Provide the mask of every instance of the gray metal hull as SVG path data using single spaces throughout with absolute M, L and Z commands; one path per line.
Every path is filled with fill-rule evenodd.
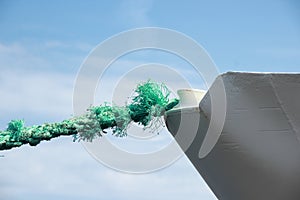
M 300 194 L 300 74 L 270 74 L 248 73 L 226 73 L 217 78 L 223 80 L 227 98 L 227 106 L 225 123 L 220 136 L 209 154 L 203 158 L 199 158 L 199 152 L 205 138 L 210 121 L 211 111 L 211 102 L 209 93 L 215 88 L 212 86 L 200 104 L 199 108 L 175 110 L 166 113 L 166 123 L 170 132 L 175 136 L 180 132 L 187 135 L 192 134 L 189 130 L 189 125 L 184 126 L 179 129 L 180 122 L 188 118 L 197 119 L 192 122 L 200 124 L 193 142 L 185 149 L 185 153 L 212 190 L 219 200 L 280 200 L 284 199 L 293 200 L 300 200 Z M 180 146 L 186 145 L 184 139 L 175 137 Z

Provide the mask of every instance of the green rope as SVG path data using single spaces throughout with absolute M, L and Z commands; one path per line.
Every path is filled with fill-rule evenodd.
M 12 120 L 8 125 L 7 129 L 3 131 L 0 131 L 0 150 L 7 150 L 15 147 L 19 147 L 25 144 L 29 144 L 34 147 L 44 140 L 50 140 L 56 137 L 73 135 L 74 141 L 78 141 L 82 140 L 87 141 L 91 141 L 98 136 L 101 136 L 106 133 L 106 129 L 110 128 L 114 136 L 122 137 L 127 135 L 126 131 L 128 126 L 132 121 L 137 123 L 146 127 L 155 119 L 163 115 L 165 111 L 167 111 L 171 109 L 179 103 L 178 99 L 169 100 L 170 90 L 163 84 L 156 83 L 148 80 L 147 82 L 139 84 L 135 90 L 136 95 L 131 100 L 133 101 L 128 105 L 123 107 L 112 105 L 106 103 L 102 105 L 92 107 L 87 110 L 86 114 L 56 123 L 46 123 L 42 125 L 36 125 L 29 127 L 25 127 L 23 120 Z

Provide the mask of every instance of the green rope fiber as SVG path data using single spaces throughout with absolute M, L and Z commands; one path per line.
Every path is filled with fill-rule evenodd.
M 106 129 L 110 128 L 114 136 L 122 137 L 127 135 L 126 131 L 128 126 L 132 121 L 144 126 L 145 127 L 149 126 L 150 122 L 165 114 L 163 112 L 170 110 L 179 103 L 178 99 L 169 100 L 170 91 L 164 84 L 160 84 L 149 80 L 147 82 L 139 84 L 135 90 L 135 96 L 133 96 L 129 105 L 122 107 L 108 104 L 108 103 L 98 106 L 90 107 L 84 115 L 76 117 L 56 123 L 46 123 L 42 125 L 36 125 L 29 127 L 24 127 L 24 120 L 12 120 L 8 125 L 7 129 L 3 131 L 0 131 L 0 150 L 7 150 L 27 144 L 34 146 L 38 145 L 42 140 L 50 140 L 56 137 L 73 135 L 74 141 L 78 141 L 82 140 L 90 142 L 98 136 L 101 136 L 106 133 Z

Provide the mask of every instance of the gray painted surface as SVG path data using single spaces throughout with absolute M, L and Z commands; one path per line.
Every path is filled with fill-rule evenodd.
M 295 200 L 300 200 L 300 104 L 300 74 L 276 74 L 242 73 L 229 72 L 218 77 L 223 80 L 225 86 L 227 99 L 227 107 L 225 123 L 221 134 L 216 144 L 210 153 L 205 158 L 199 159 L 199 151 L 205 136 L 210 120 L 211 112 L 211 104 L 209 92 L 214 89 L 213 85 L 197 108 L 191 108 L 169 111 L 166 115 L 166 123 L 169 130 L 174 136 L 181 135 L 176 139 L 180 146 L 184 147 L 187 143 L 182 135 L 192 135 L 188 125 L 180 127 L 180 121 L 184 121 L 189 118 L 199 125 L 195 138 L 185 153 L 215 194 L 219 200 L 280 200 L 284 199 Z

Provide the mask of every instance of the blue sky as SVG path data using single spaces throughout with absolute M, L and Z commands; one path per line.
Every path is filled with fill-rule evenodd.
M 234 1 L 149 1 L 24 1 L 0 0 L 0 90 L 1 100 L 0 111 L 1 115 L 0 126 L 3 130 L 10 119 L 21 118 L 29 125 L 62 120 L 72 115 L 72 94 L 77 72 L 88 53 L 98 44 L 109 37 L 129 29 L 152 26 L 172 29 L 188 35 L 204 47 L 217 65 L 220 72 L 233 71 L 299 72 L 300 60 L 300 4 L 297 0 Z M 175 199 L 216 199 L 186 158 L 184 157 L 171 166 L 155 173 L 140 175 L 130 175 L 117 172 L 103 166 L 90 157 L 80 144 L 74 144 L 70 138 L 60 138 L 33 148 L 28 146 L 4 152 L 5 157 L 0 159 L 0 193 L 7 199 L 105 199 L 164 199 L 171 196 Z M 188 66 L 171 56 L 150 51 L 124 58 L 119 61 L 119 65 L 136 65 L 151 61 L 177 64 L 177 69 L 183 73 L 187 71 Z M 107 82 L 96 94 L 109 94 L 109 86 L 112 82 Z M 201 87 L 201 81 L 197 82 L 197 78 L 190 74 L 189 79 L 193 87 Z M 106 80 L 113 80 L 116 74 L 108 72 Z M 96 101 L 102 102 L 101 95 Z M 165 140 L 168 136 L 160 136 Z M 128 139 L 130 146 L 132 141 Z

